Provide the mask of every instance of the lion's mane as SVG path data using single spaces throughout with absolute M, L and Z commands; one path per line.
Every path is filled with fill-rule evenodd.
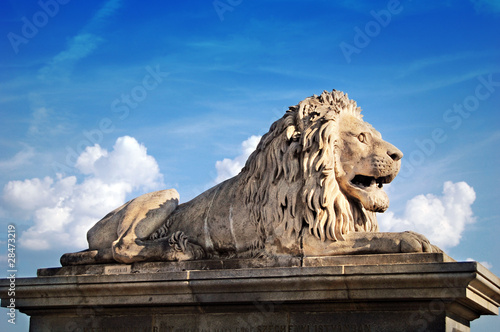
M 282 118 L 272 124 L 269 132 L 263 136 L 255 151 L 250 156 L 241 174 L 244 180 L 245 203 L 251 212 L 251 217 L 258 226 L 262 238 L 266 238 L 269 228 L 283 227 L 288 236 L 299 237 L 303 228 L 308 226 L 310 233 L 322 240 L 343 240 L 345 235 L 352 231 L 363 232 L 379 231 L 375 213 L 365 210 L 360 203 L 343 194 L 335 177 L 341 169 L 337 155 L 339 135 L 338 120 L 342 114 L 349 114 L 361 119 L 361 109 L 342 92 L 334 90 L 330 93 L 325 91 L 319 96 L 315 95 L 306 99 L 295 106 L 291 106 Z

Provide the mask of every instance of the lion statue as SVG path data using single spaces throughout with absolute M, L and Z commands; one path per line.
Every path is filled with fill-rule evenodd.
M 176 261 L 215 258 L 220 259 L 289 256 L 314 256 L 381 253 L 435 252 L 440 251 L 423 236 L 414 232 L 392 233 L 379 232 L 375 212 L 384 212 L 390 205 L 382 186 L 391 182 L 398 173 L 403 155 L 395 146 L 383 140 L 379 132 L 362 120 L 361 109 L 342 92 L 334 90 L 310 97 L 295 106 L 291 106 L 282 118 L 273 123 L 269 131 L 265 134 L 239 174 L 215 186 L 188 202 L 179 205 L 179 194 L 173 189 L 145 194 L 128 202 L 110 213 L 92 227 L 87 234 L 89 249 L 81 252 L 65 254 L 61 258 L 62 265 L 108 263 L 112 262 L 129 263 L 141 261 Z

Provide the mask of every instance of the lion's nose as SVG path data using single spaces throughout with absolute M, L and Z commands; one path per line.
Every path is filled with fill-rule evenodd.
M 393 161 L 397 161 L 403 158 L 403 153 L 397 148 L 391 144 L 389 144 L 389 146 L 387 150 L 387 154 L 390 156 Z

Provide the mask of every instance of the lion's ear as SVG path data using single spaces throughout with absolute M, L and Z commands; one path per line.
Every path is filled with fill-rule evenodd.
M 286 136 L 287 140 L 290 140 L 297 141 L 301 134 L 299 131 L 297 131 L 295 126 L 289 126 L 286 131 Z

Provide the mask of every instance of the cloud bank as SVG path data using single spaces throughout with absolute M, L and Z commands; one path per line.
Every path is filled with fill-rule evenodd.
M 78 248 L 87 248 L 86 233 L 92 225 L 110 211 L 125 203 L 126 195 L 135 190 L 151 191 L 163 188 L 163 176 L 160 172 L 156 160 L 151 156 L 147 154 L 147 149 L 133 138 L 128 136 L 124 136 L 117 139 L 111 152 L 97 145 L 87 148 L 78 158 L 75 166 L 84 176 L 83 181 L 79 183 L 76 176 L 63 176 L 58 174 L 56 178 L 51 177 L 27 179 L 23 181 L 11 181 L 4 186 L 3 193 L 3 200 L 7 209 L 17 212 L 25 218 L 33 221 L 33 225 L 20 235 L 20 244 L 29 249 L 38 250 L 49 249 L 53 247 Z
M 453 183 L 448 181 L 444 183 L 442 196 L 436 196 L 431 194 L 423 195 L 418 195 L 407 202 L 404 214 L 401 218 L 396 217 L 393 212 L 389 211 L 383 214 L 378 214 L 378 220 L 381 231 L 392 232 L 398 232 L 410 230 L 415 231 L 424 235 L 434 244 L 443 249 L 451 248 L 459 244 L 461 238 L 466 225 L 473 223 L 475 220 L 471 207 L 476 197 L 474 189 L 464 182 Z
M 238 174 L 244 166 L 246 161 L 250 155 L 256 148 L 262 136 L 257 136 L 253 135 L 246 140 L 241 144 L 241 154 L 233 159 L 226 158 L 221 161 L 217 161 L 215 166 L 217 172 L 217 176 L 214 183 L 219 183 L 234 176 Z

